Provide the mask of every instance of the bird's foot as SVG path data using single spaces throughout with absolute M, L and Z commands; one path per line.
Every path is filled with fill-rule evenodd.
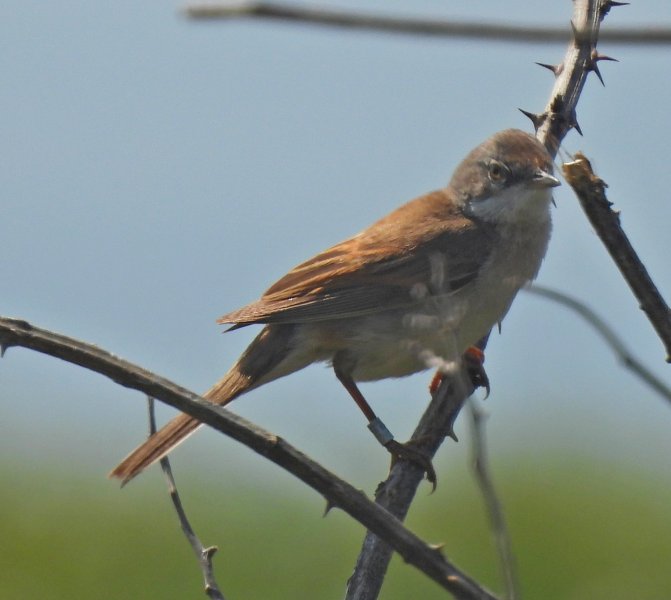
M 479 348 L 475 346 L 470 346 L 464 354 L 463 358 L 468 374 L 475 389 L 482 387 L 486 390 L 486 394 L 485 398 L 489 396 L 490 392 L 490 383 L 484 367 L 485 356 L 483 351 Z
M 490 393 L 490 383 L 484 367 L 484 352 L 475 346 L 470 346 L 463 355 L 463 360 L 466 366 L 467 372 L 474 388 L 484 387 L 486 391 L 486 398 Z M 429 388 L 431 395 L 435 394 L 446 375 L 440 371 L 437 371 L 431 381 Z
M 426 475 L 427 480 L 432 484 L 432 491 L 435 491 L 437 484 L 437 477 L 430 456 L 426 453 L 418 448 L 412 440 L 404 444 L 392 439 L 383 445 L 391 453 L 391 468 L 395 465 L 398 460 L 405 460 L 411 462 L 422 469 Z

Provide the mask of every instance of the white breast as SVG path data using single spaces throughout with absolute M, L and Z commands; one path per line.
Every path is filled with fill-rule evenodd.
M 549 206 L 552 198 L 550 189 L 534 189 L 523 191 L 518 189 L 507 198 L 498 198 L 498 203 L 489 205 L 487 200 L 479 203 L 480 210 L 491 218 L 496 210 L 499 218 L 497 229 L 499 236 L 489 261 L 481 270 L 476 284 L 465 292 L 463 301 L 470 306 L 462 322 L 459 336 L 461 344 L 467 347 L 485 335 L 495 325 L 503 319 L 519 289 L 536 277 L 547 249 L 551 231 L 551 220 Z

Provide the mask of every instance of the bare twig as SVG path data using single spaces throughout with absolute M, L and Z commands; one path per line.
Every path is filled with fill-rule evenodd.
M 505 597 L 509 600 L 517 600 L 519 596 L 519 582 L 516 570 L 515 558 L 502 504 L 497 494 L 489 467 L 484 426 L 486 415 L 477 405 L 472 397 L 468 403 L 471 419 L 472 461 L 475 477 L 482 494 L 489 519 L 500 563 L 506 590 Z
M 608 201 L 605 192 L 606 185 L 593 171 L 590 163 L 584 155 L 578 152 L 575 156 L 575 161 L 563 164 L 563 171 L 565 178 L 576 194 L 586 215 L 628 284 L 666 348 L 667 362 L 671 362 L 671 311 L 659 292 L 622 228 L 620 223 L 619 214 L 611 209 L 612 203 Z
M 474 390 L 466 373 L 462 371 L 449 378 L 445 378 L 436 392 L 413 434 L 411 439 L 416 446 L 429 456 L 433 457 L 447 435 L 455 439 L 453 424 L 465 400 Z M 394 549 L 384 540 L 379 538 L 374 532 L 368 530 L 352 576 L 348 582 L 346 600 L 372 600 L 378 596 Z M 413 463 L 401 461 L 394 464 L 386 481 L 379 486 L 376 495 L 376 503 L 402 521 L 405 517 L 422 478 L 423 472 Z
M 331 27 L 358 29 L 405 35 L 436 36 L 467 39 L 480 39 L 513 43 L 564 43 L 571 34 L 569 28 L 559 27 L 510 25 L 477 21 L 458 21 L 435 18 L 417 18 L 355 12 L 339 9 L 274 2 L 243 1 L 192 5 L 185 8 L 185 14 L 192 19 L 205 20 L 241 18 L 256 18 Z M 671 44 L 671 27 L 651 26 L 613 29 L 602 34 L 602 39 L 618 44 L 658 45 Z
M 552 300 L 569 308 L 585 319 L 590 325 L 594 327 L 612 349 L 623 364 L 664 398 L 667 402 L 671 402 L 671 388 L 657 377 L 639 360 L 635 357 L 614 330 L 610 327 L 590 308 L 585 304 L 566 294 L 555 290 L 535 284 L 526 288 L 527 292 Z
M 340 508 L 384 540 L 407 561 L 460 599 L 497 600 L 494 596 L 447 560 L 440 551 L 425 543 L 388 512 L 368 499 L 364 494 L 317 464 L 281 438 L 254 425 L 225 409 L 206 401 L 196 394 L 146 370 L 115 356 L 96 346 L 35 327 L 25 321 L 0 317 L 0 348 L 2 352 L 13 346 L 25 347 L 78 365 L 106 376 L 122 386 L 135 389 L 174 407 L 242 443 L 292 474 L 324 496 L 329 506 Z
M 159 461 L 168 486 L 168 490 L 182 530 L 190 544 L 196 556 L 203 575 L 205 586 L 205 591 L 208 597 L 214 600 L 225 600 L 224 595 L 220 590 L 215 578 L 212 559 L 217 550 L 215 546 L 205 548 L 191 526 L 181 501 L 173 475 L 169 459 L 166 455 Z M 149 431 L 150 436 L 156 432 L 155 412 L 154 408 L 155 402 L 152 396 L 147 396 L 148 409 Z
M 612 328 L 591 309 L 584 303 L 560 291 L 535 284 L 524 289 L 528 292 L 554 301 L 571 309 L 581 316 L 598 331 L 623 364 L 667 401 L 671 403 L 671 388 L 655 375 L 638 359 L 634 355 Z

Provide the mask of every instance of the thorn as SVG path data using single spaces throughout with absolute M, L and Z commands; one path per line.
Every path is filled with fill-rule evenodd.
M 441 554 L 444 547 L 445 547 L 445 543 L 441 541 L 441 543 L 434 544 L 430 544 L 430 548 L 435 551 L 439 552 Z
M 576 42 L 578 41 L 578 31 L 573 21 L 571 19 L 570 24 L 571 28 L 573 37 Z
M 619 62 L 619 60 L 615 58 L 605 55 L 601 54 L 595 50 L 592 53 L 592 60 L 597 61 L 603 61 L 601 60 Z
M 616 7 L 625 6 L 631 4 L 628 2 L 621 2 L 613 0 L 606 0 L 601 7 L 602 14 L 602 18 L 607 15 L 610 9 Z
M 592 62 L 589 66 L 588 68 L 597 76 L 603 87 L 605 87 L 605 83 L 596 62 Z
M 563 70 L 563 63 L 561 63 L 557 65 L 552 65 L 544 63 L 536 62 L 537 65 L 547 69 L 551 71 L 555 76 L 555 77 L 559 75 Z
M 590 63 L 587 68 L 595 73 L 604 87 L 605 87 L 605 84 L 599 69 L 598 64 L 599 61 L 603 60 L 619 62 L 614 58 L 599 54 L 597 50 L 593 49 L 591 53 L 590 59 Z
M 3 358 L 5 354 L 5 353 L 9 346 L 5 345 L 4 343 L 0 343 L 0 358 Z
M 447 433 L 447 437 L 449 437 L 454 441 L 457 443 L 459 442 L 458 438 L 452 426 L 450 426 L 450 428 L 448 432 Z
M 547 117 L 546 113 L 538 114 L 532 113 L 519 108 L 518 110 L 528 118 L 531 120 L 536 131 L 539 129 L 546 119 Z
M 583 133 L 577 121 L 576 115 L 574 110 L 568 120 L 568 122 L 569 126 L 573 128 L 578 132 L 580 136 L 583 136 Z
M 213 556 L 215 555 L 218 550 L 218 546 L 211 546 L 207 548 L 205 548 L 202 552 L 204 557 L 209 560 Z
M 589 42 L 591 46 L 595 44 L 592 42 L 593 34 L 588 28 L 578 29 L 571 19 L 570 23 L 573 39 L 576 46 L 578 46 L 584 43 Z
M 322 516 L 326 517 L 332 509 L 336 507 L 334 503 L 329 500 L 327 500 L 326 505 L 324 512 Z

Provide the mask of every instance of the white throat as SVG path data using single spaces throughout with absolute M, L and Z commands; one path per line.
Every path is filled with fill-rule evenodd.
M 552 200 L 552 193 L 551 188 L 536 187 L 524 183 L 520 183 L 501 190 L 495 195 L 483 199 L 470 201 L 468 209 L 473 216 L 495 224 L 504 225 L 520 225 L 532 222 L 543 223 L 549 221 L 550 217 L 549 205 Z

